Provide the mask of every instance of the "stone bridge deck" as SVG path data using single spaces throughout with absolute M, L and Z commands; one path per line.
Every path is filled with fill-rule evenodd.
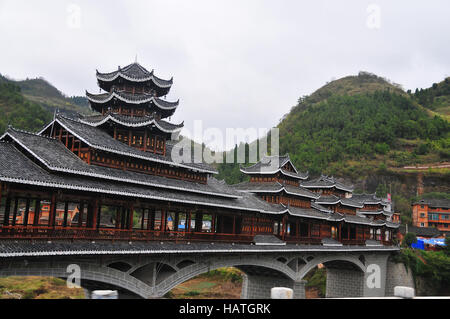
M 277 286 L 292 287 L 296 298 L 305 298 L 305 286 L 304 275 L 321 263 L 327 268 L 327 297 L 359 297 L 386 296 L 386 289 L 392 286 L 388 281 L 388 257 L 400 249 L 398 247 L 377 245 L 352 246 L 277 244 L 257 245 L 241 244 L 207 243 L 131 242 L 44 242 L 0 241 L 0 276 L 50 276 L 64 278 L 69 277 L 68 266 L 75 264 L 80 267 L 81 286 L 87 289 L 109 288 L 144 298 L 161 297 L 177 285 L 198 275 L 222 267 L 236 267 L 245 273 L 242 294 L 242 298 L 270 298 L 270 288 Z

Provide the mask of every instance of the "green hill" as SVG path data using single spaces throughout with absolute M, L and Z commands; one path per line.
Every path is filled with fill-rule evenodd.
M 4 132 L 8 125 L 11 125 L 18 128 L 33 131 L 35 131 L 43 127 L 45 123 L 49 122 L 52 118 L 52 113 L 44 108 L 39 104 L 29 100 L 22 95 L 20 87 L 13 82 L 8 80 L 0 75 L 0 135 Z
M 418 103 L 427 108 L 450 120 L 450 77 L 447 77 L 445 80 L 439 83 L 434 83 L 431 88 L 423 89 L 416 89 L 415 93 L 412 96 Z M 411 94 L 410 90 L 407 92 Z
M 419 104 L 415 97 L 403 91 L 401 87 L 373 74 L 362 72 L 355 76 L 350 76 L 328 83 L 310 95 L 301 97 L 297 103 L 278 125 L 280 136 L 280 154 L 288 153 L 296 166 L 303 171 L 309 171 L 312 176 L 322 173 L 356 179 L 372 174 L 380 169 L 385 170 L 391 167 L 399 167 L 419 163 L 433 163 L 450 160 L 450 124 L 445 119 Z M 220 176 L 230 183 L 240 182 L 238 165 L 224 164 L 219 166 Z
M 21 89 L 22 94 L 28 99 L 37 103 L 52 112 L 56 109 L 62 112 L 72 116 L 76 112 L 83 114 L 91 114 L 88 101 L 85 97 L 78 96 L 68 97 L 51 84 L 42 78 L 37 78 L 35 79 L 28 79 L 21 81 L 14 81 Z

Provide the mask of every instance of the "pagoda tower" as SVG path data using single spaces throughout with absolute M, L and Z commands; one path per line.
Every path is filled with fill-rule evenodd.
M 101 128 L 107 132 L 115 139 L 146 152 L 152 152 L 157 154 L 166 155 L 166 141 L 178 135 L 184 124 L 173 124 L 163 120 L 173 115 L 180 101 L 169 102 L 160 98 L 168 94 L 173 83 L 173 78 L 169 80 L 164 80 L 154 75 L 153 69 L 151 73 L 137 62 L 123 68 L 119 67 L 117 71 L 105 73 L 96 72 L 99 87 L 105 93 L 93 94 L 86 91 L 86 95 L 90 103 L 92 110 L 102 114 L 98 116 L 92 116 L 81 119 L 82 123 Z

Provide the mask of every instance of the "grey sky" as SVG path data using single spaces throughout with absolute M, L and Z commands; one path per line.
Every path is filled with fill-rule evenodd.
M 85 89 L 94 93 L 98 92 L 94 70 L 109 72 L 133 62 L 137 53 L 139 62 L 162 78 L 174 77 L 174 86 L 167 100 L 181 99 L 180 107 L 171 120 L 176 123 L 184 121 L 187 129 L 192 130 L 193 120 L 202 119 L 204 127 L 216 127 L 222 129 L 229 127 L 273 127 L 296 102 L 299 96 L 311 93 L 331 79 L 356 74 L 361 70 L 372 72 L 402 85 L 406 89 L 431 86 L 450 74 L 450 1 L 405 1 L 293 1 L 235 0 L 217 1 L 213 0 L 109 1 L 37 1 L 0 0 L 0 73 L 19 79 L 42 76 L 68 95 L 83 95 Z M 370 28 L 367 23 L 373 17 L 372 4 L 380 9 L 380 28 Z M 80 24 L 78 29 L 75 18 L 72 3 L 80 8 Z

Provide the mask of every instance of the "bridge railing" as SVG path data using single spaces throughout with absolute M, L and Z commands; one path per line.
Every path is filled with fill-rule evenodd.
M 253 235 L 245 234 L 225 234 L 209 232 L 162 231 L 154 230 L 147 230 L 107 228 L 94 229 L 74 227 L 65 227 L 33 226 L 3 226 L 0 231 L 0 239 L 59 239 L 74 240 L 78 239 L 97 240 L 112 240 L 159 241 L 168 241 L 183 242 L 187 241 L 224 242 L 234 242 L 251 243 L 253 239 Z

